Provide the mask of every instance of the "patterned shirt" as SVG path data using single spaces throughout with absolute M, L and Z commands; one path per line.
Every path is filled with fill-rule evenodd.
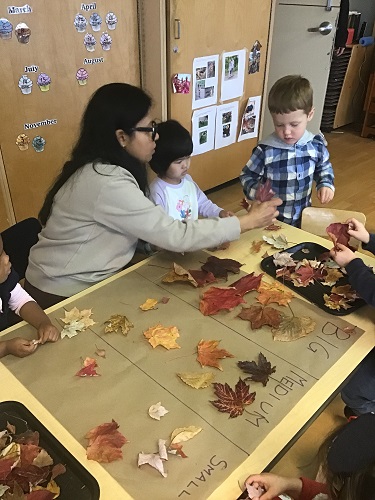
M 317 190 L 323 187 L 328 187 L 334 190 L 334 176 L 332 166 L 329 159 L 329 154 L 322 137 L 306 131 L 301 139 L 294 145 L 287 145 L 273 133 L 264 140 L 260 142 L 254 150 L 250 159 L 242 171 L 240 178 L 245 196 L 250 200 L 255 199 L 255 194 L 259 183 L 264 183 L 267 178 L 271 179 L 273 192 L 284 202 L 278 208 L 279 214 L 278 219 L 288 224 L 299 226 L 303 209 L 311 205 L 311 196 L 313 180 L 315 181 Z

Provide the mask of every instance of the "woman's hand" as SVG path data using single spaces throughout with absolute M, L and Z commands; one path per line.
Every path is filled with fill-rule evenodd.
M 261 488 L 266 491 L 259 497 L 253 497 L 253 499 L 266 500 L 271 500 L 279 495 L 285 493 L 297 499 L 302 490 L 302 481 L 297 478 L 289 478 L 267 473 L 262 473 L 264 474 L 252 475 L 247 478 L 245 482 L 245 487 L 248 483 L 256 488 Z
M 335 262 L 341 267 L 344 267 L 350 263 L 353 259 L 357 258 L 357 257 L 354 252 L 344 245 L 338 243 L 337 242 L 334 248 L 330 250 L 330 255 Z
M 366 244 L 369 242 L 370 236 L 368 231 L 366 230 L 364 225 L 356 219 L 355 218 L 351 218 L 346 221 L 346 223 L 349 224 L 349 229 L 348 231 L 349 235 Z
M 249 209 L 247 214 L 239 217 L 241 229 L 241 233 L 256 228 L 261 227 L 265 227 L 272 223 L 278 215 L 277 206 L 282 205 L 282 200 L 279 198 L 274 198 L 269 201 L 261 203 L 256 201 L 253 201 Z

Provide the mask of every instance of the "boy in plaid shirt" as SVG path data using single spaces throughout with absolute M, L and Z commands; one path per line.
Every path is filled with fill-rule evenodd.
M 254 199 L 258 185 L 264 183 L 267 178 L 271 180 L 273 192 L 283 200 L 282 205 L 278 207 L 279 213 L 278 219 L 294 226 L 300 226 L 302 210 L 311 205 L 311 196 L 313 179 L 316 183 L 318 200 L 323 204 L 330 202 L 334 196 L 334 176 L 325 142 L 321 135 L 314 135 L 306 130 L 307 124 L 312 118 L 314 114 L 313 101 L 313 93 L 309 80 L 297 75 L 289 75 L 278 80 L 271 88 L 268 99 L 268 106 L 274 122 L 275 132 L 259 142 L 250 159 L 242 171 L 240 178 L 245 196 L 250 200 Z

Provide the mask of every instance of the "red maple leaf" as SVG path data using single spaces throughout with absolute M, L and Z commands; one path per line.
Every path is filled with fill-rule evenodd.
M 102 424 L 90 430 L 85 436 L 89 441 L 87 449 L 87 459 L 94 460 L 101 462 L 108 463 L 118 459 L 122 458 L 122 452 L 121 448 L 128 440 L 118 431 L 119 425 L 113 419 L 112 422 Z
M 240 203 L 240 207 L 241 206 L 245 209 L 247 210 L 249 207 L 250 206 L 248 202 L 245 198 L 243 198 Z
M 270 201 L 273 197 L 275 193 L 272 189 L 271 186 L 271 179 L 267 178 L 264 184 L 260 183 L 259 184 L 256 191 L 255 198 L 258 201 L 263 202 Z
M 238 294 L 242 296 L 250 291 L 254 290 L 258 290 L 262 279 L 263 273 L 256 275 L 252 271 L 252 273 L 241 278 L 235 282 L 231 284 L 231 288 L 232 287 L 236 288 Z
M 357 250 L 348 244 L 351 237 L 348 232 L 349 224 L 337 223 L 331 223 L 326 229 L 327 234 L 333 242 L 335 247 L 336 247 L 337 242 L 349 248 L 353 251 Z
M 240 377 L 234 390 L 227 384 L 215 383 L 213 384 L 215 393 L 219 400 L 209 401 L 221 412 L 228 412 L 231 419 L 243 414 L 244 406 L 252 404 L 255 400 L 256 392 L 249 393 L 250 388 Z
M 74 375 L 82 377 L 90 376 L 91 377 L 101 375 L 96 372 L 96 368 L 99 366 L 94 358 L 85 357 L 87 358 L 83 361 L 84 366 Z
M 203 294 L 201 299 L 199 308 L 203 315 L 213 315 L 217 313 L 222 310 L 226 310 L 230 311 L 234 309 L 238 304 L 245 302 L 237 289 L 232 287 L 211 287 Z

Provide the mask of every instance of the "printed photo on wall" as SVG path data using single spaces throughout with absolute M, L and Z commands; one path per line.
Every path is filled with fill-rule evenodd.
M 192 155 L 198 155 L 214 149 L 215 137 L 215 122 L 217 106 L 212 106 L 207 108 L 203 108 L 199 110 L 194 111 L 192 117 L 192 129 L 193 151 Z
M 222 58 L 222 68 L 221 91 L 221 100 L 223 101 L 242 96 L 244 84 L 246 50 L 243 49 L 238 51 L 223 53 Z
M 218 74 L 217 70 L 219 57 L 217 54 L 212 56 L 202 57 L 193 60 L 193 92 L 192 109 L 196 109 L 208 105 L 216 104 L 217 100 Z
M 179 93 L 186 94 L 190 93 L 191 74 L 184 74 L 180 73 L 182 74 L 175 74 L 172 78 L 172 89 L 173 93 Z
M 216 119 L 215 136 L 215 149 L 217 149 L 233 144 L 236 140 L 238 117 L 238 109 L 239 103 L 238 101 L 227 104 L 224 104 L 217 107 Z
M 253 45 L 252 48 L 249 53 L 248 68 L 248 74 L 253 74 L 260 71 L 260 66 L 261 48 L 262 46 L 258 40 L 256 40 Z
M 238 141 L 240 141 L 256 137 L 258 136 L 259 120 L 260 108 L 261 100 L 261 96 L 255 96 L 248 99 L 241 121 L 240 131 Z

